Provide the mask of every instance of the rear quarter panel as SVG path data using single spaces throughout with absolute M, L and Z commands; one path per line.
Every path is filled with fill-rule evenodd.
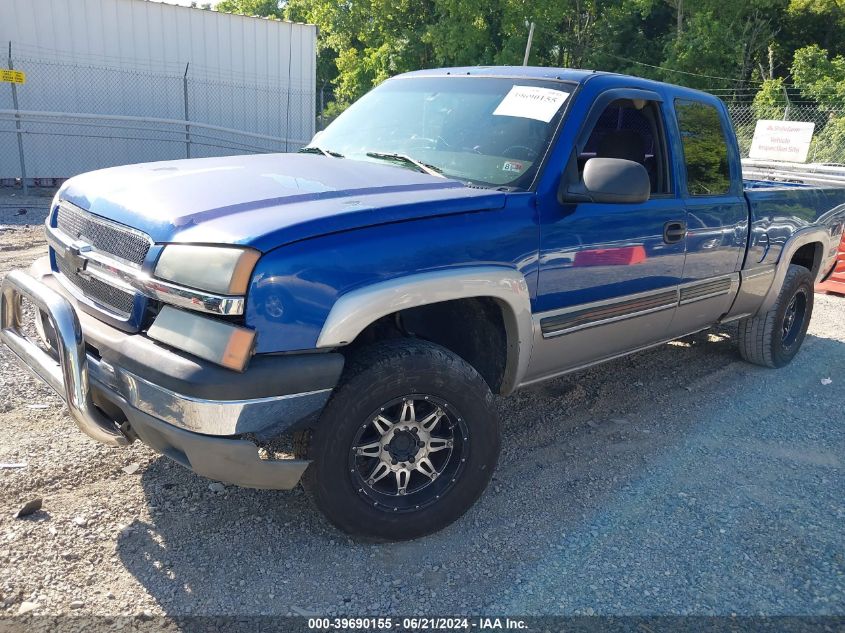
M 800 185 L 765 183 L 753 183 L 744 191 L 749 203 L 751 218 L 751 233 L 744 268 L 748 270 L 770 266 L 779 262 L 784 246 L 791 236 L 798 231 L 813 226 L 825 227 L 832 236 L 840 234 L 845 215 L 845 188 L 825 188 Z M 836 238 L 829 241 L 833 246 L 833 252 L 825 253 L 827 257 L 835 255 L 835 245 L 840 241 Z

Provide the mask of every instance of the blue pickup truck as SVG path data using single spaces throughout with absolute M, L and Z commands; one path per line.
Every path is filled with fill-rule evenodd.
M 241 486 L 289 490 L 302 481 L 318 507 L 340 528 L 362 538 L 382 540 L 417 538 L 455 521 L 482 494 L 496 466 L 501 437 L 493 397 L 719 324 L 738 320 L 739 354 L 752 363 L 776 368 L 789 363 L 803 342 L 813 308 L 813 283 L 830 273 L 845 220 L 845 190 L 761 181 L 743 182 L 739 150 L 724 104 L 708 93 L 621 75 L 576 70 L 498 67 L 430 70 L 395 76 L 363 97 L 298 153 L 171 161 L 106 169 L 70 179 L 56 195 L 45 227 L 50 255 L 2 282 L 2 339 L 27 367 L 62 395 L 78 428 L 100 442 L 119 447 L 138 440 L 203 476 Z M 290 437 L 288 455 L 260 455 L 258 445 Z M 33 334 L 22 306 L 32 305 Z

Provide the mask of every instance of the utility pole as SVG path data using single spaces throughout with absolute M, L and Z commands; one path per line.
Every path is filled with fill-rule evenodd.
M 523 66 L 527 66 L 528 64 L 529 57 L 532 44 L 534 30 L 535 28 L 535 24 L 532 20 L 529 25 L 526 20 L 526 26 L 529 26 L 529 32 L 524 55 Z

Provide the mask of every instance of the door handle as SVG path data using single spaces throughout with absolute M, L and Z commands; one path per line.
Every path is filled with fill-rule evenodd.
M 670 244 L 677 243 L 683 240 L 687 232 L 686 222 L 682 221 L 668 221 L 664 226 L 663 239 L 665 243 Z

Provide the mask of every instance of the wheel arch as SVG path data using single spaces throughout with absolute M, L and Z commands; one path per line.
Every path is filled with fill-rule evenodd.
M 819 275 L 825 255 L 829 249 L 830 235 L 827 229 L 820 227 L 809 227 L 794 233 L 784 245 L 777 263 L 773 281 L 757 313 L 764 313 L 771 309 L 775 303 L 783 285 L 789 266 L 796 263 L 810 269 L 815 278 Z
M 824 248 L 820 241 L 811 241 L 800 246 L 793 252 L 789 263 L 801 266 L 808 269 L 812 273 L 815 278 L 818 274 L 821 267 L 822 257 Z
M 353 343 L 362 332 L 382 318 L 411 309 L 466 299 L 489 299 L 500 309 L 506 339 L 506 355 L 503 376 L 497 391 L 503 394 L 511 393 L 522 380 L 527 370 L 533 342 L 530 297 L 525 277 L 516 269 L 493 266 L 480 266 L 439 270 L 405 276 L 356 289 L 340 297 L 333 306 L 323 326 L 317 342 L 317 348 L 332 348 L 343 347 Z

